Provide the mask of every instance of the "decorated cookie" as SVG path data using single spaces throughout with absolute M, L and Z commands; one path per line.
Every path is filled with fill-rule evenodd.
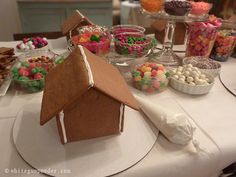
M 48 42 L 46 38 L 37 37 L 34 37 L 30 38 L 24 38 L 22 42 L 18 44 L 17 44 L 16 48 L 21 51 L 25 51 L 37 49 L 44 47 L 48 45 Z
M 236 43 L 236 32 L 231 30 L 220 30 L 217 34 L 216 40 L 214 44 L 213 51 L 212 49 L 211 55 L 210 57 L 215 60 L 222 61 L 226 61 L 232 53 Z
M 170 15 L 180 16 L 184 16 L 185 15 L 191 10 L 192 6 L 190 2 L 182 0 L 169 0 L 165 2 L 164 7 L 165 12 Z
M 154 63 L 149 63 L 147 62 L 136 68 L 132 73 L 133 86 L 138 89 L 146 92 L 151 93 L 155 91 L 161 91 L 165 89 L 167 87 L 168 83 L 168 79 L 170 75 L 170 73 L 165 69 L 163 65 L 158 64 Z
M 196 22 L 191 24 L 189 28 L 189 39 L 186 52 L 186 56 L 202 56 L 209 57 L 211 51 L 216 37 L 218 28 L 221 26 L 221 20 L 217 18 L 214 16 L 210 16 L 208 21 L 206 22 Z

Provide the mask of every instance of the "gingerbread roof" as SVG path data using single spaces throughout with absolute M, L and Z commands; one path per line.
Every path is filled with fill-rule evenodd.
M 51 119 L 62 110 L 68 106 L 76 101 L 79 101 L 79 97 L 89 89 L 92 87 L 109 96 L 115 100 L 120 102 L 134 109 L 138 110 L 139 108 L 138 104 L 133 96 L 130 91 L 125 81 L 122 77 L 117 68 L 107 63 L 99 57 L 93 54 L 85 48 L 80 46 L 74 50 L 63 63 L 59 65 L 50 71 L 46 77 L 46 81 L 43 96 L 40 123 L 43 124 Z
M 73 14 L 63 23 L 61 28 L 63 36 L 64 35 L 66 34 L 70 31 L 77 27 L 87 25 L 92 25 L 93 23 L 86 17 L 79 12 L 79 10 L 76 10 L 74 14 Z

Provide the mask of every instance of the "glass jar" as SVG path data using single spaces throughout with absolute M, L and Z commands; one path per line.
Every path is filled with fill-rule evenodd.
M 215 60 L 220 61 L 227 61 L 229 57 L 233 52 L 234 46 L 235 48 L 236 38 L 236 32 L 232 30 L 221 30 L 217 32 L 217 34 L 216 41 L 215 41 L 213 49 L 210 57 Z
M 209 57 L 215 41 L 218 29 L 221 25 L 221 20 L 213 16 L 210 16 L 208 21 L 206 22 L 197 22 L 190 24 L 189 29 L 189 35 L 187 47 L 186 51 L 186 55 L 187 57 L 192 56 L 200 56 Z

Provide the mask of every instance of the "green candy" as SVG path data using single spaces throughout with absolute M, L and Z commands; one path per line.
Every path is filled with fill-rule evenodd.
M 90 38 L 90 41 L 94 41 L 99 42 L 101 38 L 100 36 L 98 37 L 94 35 L 93 34 Z
M 29 79 L 29 78 L 25 76 L 22 76 L 18 77 L 18 80 L 21 81 L 28 81 Z
M 170 77 L 170 73 L 168 72 L 166 72 L 165 75 L 167 78 Z
M 23 62 L 22 61 L 21 66 L 28 68 L 29 67 L 29 63 L 27 62 Z

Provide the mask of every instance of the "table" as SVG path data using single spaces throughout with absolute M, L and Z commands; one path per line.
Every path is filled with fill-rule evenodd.
M 216 82 L 212 90 L 207 95 L 199 96 L 191 96 L 181 93 L 170 88 L 163 92 L 158 94 L 148 95 L 144 95 L 155 104 L 168 104 L 169 100 L 174 100 L 195 122 L 197 126 L 194 138 L 200 142 L 200 147 L 202 150 L 197 153 L 191 144 L 185 147 L 180 146 L 169 142 L 163 135 L 160 135 L 154 147 L 146 157 L 133 167 L 115 176 L 143 177 L 141 176 L 156 177 L 216 177 L 223 168 L 236 161 L 236 138 L 233 137 L 236 133 L 235 127 L 236 123 L 236 101 L 235 96 L 228 92 L 221 83 L 217 77 Z M 0 150 L 1 154 L 0 167 L 0 176 L 20 176 L 25 177 L 32 176 L 36 177 L 45 176 L 42 174 L 38 174 L 20 157 L 15 148 L 12 139 L 12 127 L 17 113 L 23 105 L 29 104 L 36 101 L 40 101 L 42 96 L 42 92 L 33 94 L 24 94 L 10 89 L 6 95 L 0 99 L 0 137 L 1 143 Z M 62 38 L 58 40 L 50 40 L 49 44 L 53 51 L 59 53 L 66 50 L 65 39 Z M 236 60 L 230 59 L 228 62 L 222 63 L 222 67 L 225 69 L 234 64 L 236 68 Z M 0 46 L 8 46 L 14 47 L 17 42 L 0 42 Z M 134 94 L 139 92 L 131 88 Z

